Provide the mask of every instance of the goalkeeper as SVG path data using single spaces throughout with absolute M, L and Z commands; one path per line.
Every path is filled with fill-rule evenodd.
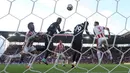
M 73 36 L 74 34 L 74 39 L 72 43 L 72 47 L 75 51 L 76 50 L 75 52 L 74 50 L 73 59 L 72 57 L 73 63 L 72 64 L 72 68 L 75 67 L 75 66 L 79 60 L 80 56 L 81 56 L 79 52 L 78 54 L 79 51 L 80 53 L 82 49 L 83 37 L 83 33 L 84 31 L 88 34 L 91 39 L 93 39 L 93 38 L 88 31 L 88 27 L 89 23 L 86 21 L 82 23 L 75 26 Z M 78 52 L 76 52 L 77 50 Z
M 47 30 L 46 36 L 45 39 L 45 48 L 46 50 L 49 42 L 50 41 L 50 44 L 48 49 L 51 50 L 54 48 L 53 45 L 53 41 L 51 41 L 50 40 L 53 35 L 57 33 L 57 29 L 60 33 L 61 31 L 61 29 L 59 24 L 61 23 L 62 19 L 59 17 L 58 17 L 56 22 L 52 23 Z M 47 60 L 46 60 L 48 56 L 51 52 L 47 50 L 45 53 L 45 55 L 43 59 L 42 58 L 42 62 L 43 62 L 47 65 L 48 65 Z

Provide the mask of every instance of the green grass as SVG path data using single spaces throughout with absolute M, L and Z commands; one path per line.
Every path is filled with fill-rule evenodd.
M 60 64 L 56 67 L 52 67 L 55 65 L 51 64 L 47 65 L 43 64 L 35 64 L 34 63 L 33 68 L 32 70 L 36 70 L 41 72 L 44 73 L 46 70 L 47 72 L 48 73 L 62 73 L 70 71 L 68 72 L 71 73 L 87 73 L 85 72 L 94 73 L 108 73 L 107 69 L 108 71 L 109 69 L 109 71 L 112 70 L 111 73 L 128 73 L 129 69 L 130 69 L 130 65 L 126 65 L 122 64 L 118 66 L 116 65 L 118 64 L 101 64 L 101 66 L 98 65 L 98 66 L 95 64 L 79 64 L 78 67 L 77 67 L 73 69 L 71 69 L 71 65 L 69 64 L 64 67 L 63 68 Z M 25 67 L 27 66 L 22 64 L 21 65 L 15 64 L 11 64 L 11 66 L 10 64 L 6 70 L 7 72 L 12 73 L 23 73 L 26 69 Z M 0 67 L 0 71 L 2 71 L 4 69 L 5 65 L 3 64 L 1 64 Z M 34 73 L 36 72 L 28 71 L 25 73 Z M 116 68 L 113 70 L 111 69 Z M 104 68 L 101 67 L 103 66 Z M 64 71 L 59 71 L 62 70 Z M 106 69 L 104 69 L 105 67 Z M 3 71 L 2 73 L 4 73 Z M 95 69 L 92 69 L 93 68 Z M 58 70 L 59 69 L 61 70 Z M 50 71 L 47 71 L 48 70 Z

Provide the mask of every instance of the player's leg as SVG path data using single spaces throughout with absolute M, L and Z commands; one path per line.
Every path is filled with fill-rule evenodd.
M 102 42 L 101 38 L 97 39 L 96 38 L 97 46 L 97 54 L 99 64 L 101 61 L 102 56 L 102 52 L 100 51 L 102 47 Z
M 28 64 L 26 68 L 28 68 L 32 67 L 33 62 L 35 61 L 35 57 L 37 56 L 37 51 L 35 47 L 33 46 L 32 46 L 28 48 L 28 52 L 31 56 L 30 62 Z
M 50 39 L 48 38 L 50 37 L 46 36 L 45 41 L 45 48 L 46 50 Z M 44 59 L 45 58 L 46 59 L 48 55 L 48 51 L 46 51 Z
M 24 63 L 24 59 L 25 55 L 24 53 L 21 53 L 20 63 Z
M 77 64 L 81 55 L 82 54 L 78 53 L 76 55 L 76 64 Z M 79 50 L 79 52 L 80 52 L 80 51 Z
M 57 67 L 59 59 L 60 55 L 60 53 L 56 53 L 56 57 L 55 64 Z
M 34 60 L 34 56 L 31 56 L 30 60 L 26 67 L 27 68 L 32 68 L 33 60 Z
M 72 65 L 75 65 L 76 63 L 76 56 L 77 52 L 74 51 L 72 59 Z
M 44 62 L 47 66 L 47 62 L 46 59 L 48 55 L 48 49 L 45 53 L 45 55 L 42 60 L 42 62 Z M 45 38 L 45 48 L 46 50 L 49 42 L 49 37 L 47 35 Z
M 104 45 L 107 50 L 106 52 L 109 54 L 109 59 L 112 60 L 113 59 L 112 54 L 109 48 L 108 49 L 109 46 L 107 40 L 108 39 L 104 39 L 104 43 L 105 41 Z
M 73 58 L 72 67 L 71 68 L 75 67 L 75 66 L 79 60 L 80 56 L 80 53 L 76 52 L 75 51 Z
M 47 59 L 47 58 L 51 52 L 49 51 L 50 49 L 52 51 L 53 49 L 53 42 L 51 42 L 48 49 L 49 49 L 49 50 L 46 51 L 45 56 L 44 58 Z
M 64 53 L 61 53 L 62 62 L 62 66 L 65 66 L 66 57 L 65 57 Z
M 53 41 L 51 41 L 48 49 L 50 50 L 46 50 L 44 58 L 42 59 L 42 63 L 43 62 L 47 65 L 48 65 L 47 60 L 46 60 L 49 55 L 49 54 L 52 52 L 48 51 L 53 49 Z M 52 37 L 48 37 L 48 35 L 45 39 L 45 49 L 47 49 L 49 42 L 51 38 Z
M 76 62 L 76 56 L 77 52 L 75 51 L 73 52 L 72 61 L 72 68 L 75 66 Z M 76 49 L 76 41 L 74 40 L 72 44 L 72 49 Z
M 73 52 L 72 62 L 74 62 L 76 57 L 76 51 Z M 72 45 L 72 49 L 75 49 L 75 40 Z
M 25 55 L 28 51 L 28 47 L 26 46 L 24 46 L 22 51 L 19 53 L 21 54 L 20 63 L 24 63 L 24 59 Z
M 73 55 L 73 63 L 72 63 L 72 68 L 75 67 L 76 64 L 77 64 L 77 62 L 79 61 L 79 58 L 80 58 L 80 53 L 78 53 L 78 52 L 81 52 L 82 42 L 80 42 L 81 40 L 74 41 L 74 44 L 73 44 L 73 49 L 75 49 L 76 51 L 74 51 L 74 55 Z M 77 51 L 79 51 L 77 52 Z
M 78 53 L 79 52 L 81 52 L 82 46 L 83 41 L 82 40 L 80 41 L 79 42 L 76 50 L 79 51 L 77 53 L 76 60 L 76 64 L 78 62 L 81 55 L 82 54 Z

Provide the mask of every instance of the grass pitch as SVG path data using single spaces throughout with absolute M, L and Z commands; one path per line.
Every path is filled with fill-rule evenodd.
M 80 64 L 75 68 L 72 69 L 71 66 L 71 64 L 67 64 L 65 67 L 61 67 L 63 66 L 59 64 L 58 66 L 55 66 L 52 64 L 47 65 L 43 64 L 33 64 L 33 66 L 32 70 L 34 70 L 44 73 L 44 72 L 49 73 L 63 73 L 67 72 L 72 73 L 88 73 L 86 72 L 91 73 L 108 73 L 108 71 L 112 71 L 109 73 L 130 73 L 129 71 L 130 69 L 130 65 L 126 65 L 122 64 L 121 65 L 115 64 L 103 64 L 99 65 L 95 64 Z M 23 73 L 26 69 L 27 71 L 26 66 L 27 65 L 19 64 L 11 64 L 7 67 L 6 71 L 10 73 Z M 2 71 L 5 67 L 4 63 L 3 65 L 2 63 L 0 66 L 0 71 Z M 34 72 L 29 70 L 25 73 L 37 73 L 35 72 Z M 1 73 L 6 73 L 4 72 L 0 72 Z

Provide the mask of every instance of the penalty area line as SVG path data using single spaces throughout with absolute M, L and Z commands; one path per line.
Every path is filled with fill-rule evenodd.
M 112 73 L 128 73 L 128 71 L 115 71 L 113 72 L 109 72 Z M 91 73 L 109 73 L 107 72 L 88 72 Z M 69 72 L 72 73 L 88 73 L 86 72 Z

